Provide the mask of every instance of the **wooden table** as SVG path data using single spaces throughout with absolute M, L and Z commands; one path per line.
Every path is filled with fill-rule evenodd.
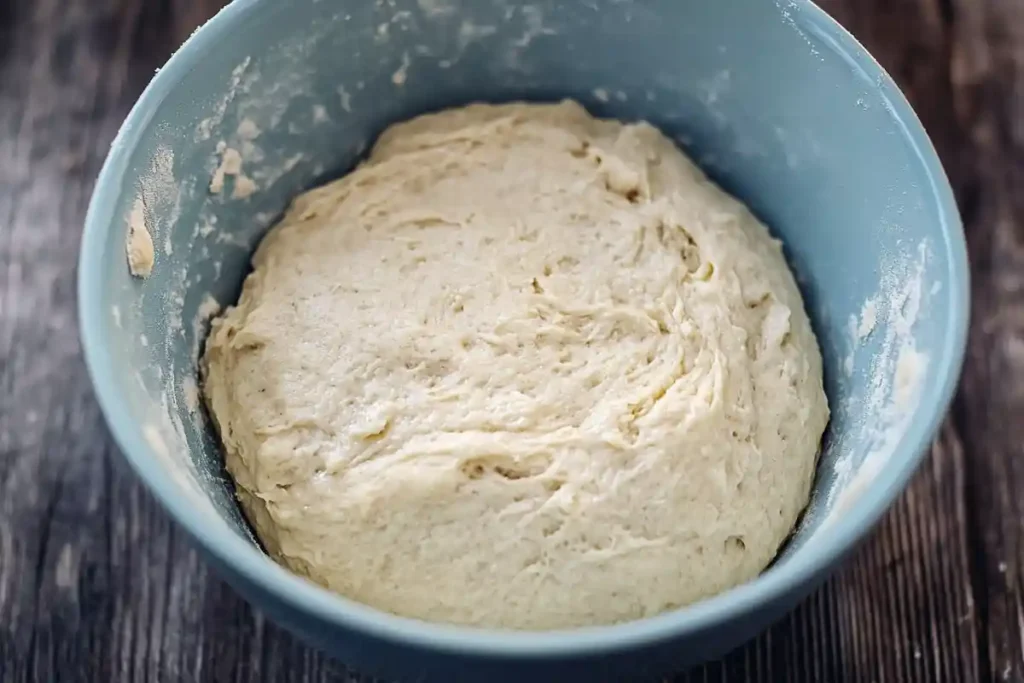
M 66 681 L 366 681 L 298 642 L 239 599 L 206 565 L 121 461 L 106 431 L 81 360 L 75 315 L 75 266 L 82 221 L 91 188 L 115 131 L 155 69 L 221 3 L 209 0 L 0 0 L 0 594 L 0 682 Z M 722 660 L 677 678 L 698 681 L 1024 681 L 1024 421 L 1024 383 L 1024 0 L 829 0 L 822 4 L 862 39 L 908 92 L 946 162 L 966 220 L 973 272 L 973 328 L 962 388 L 932 454 L 880 527 L 843 570 L 796 611 L 759 639 Z

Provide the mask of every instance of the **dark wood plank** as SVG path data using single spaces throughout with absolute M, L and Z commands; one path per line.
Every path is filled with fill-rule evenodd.
M 220 4 L 215 0 L 9 0 L 0 4 L 0 350 L 0 681 L 365 681 L 301 644 L 250 608 L 208 570 L 193 548 L 122 465 L 105 431 L 79 357 L 72 282 L 80 227 L 91 185 L 117 127 L 156 66 Z M 1023 186 L 1024 97 L 1024 7 L 1019 0 L 830 0 L 822 4 L 860 37 L 906 88 L 946 162 L 967 219 L 973 261 L 975 326 L 962 394 L 928 462 L 874 535 L 837 576 L 770 632 L 721 661 L 676 678 L 687 681 L 1024 681 L 1022 654 L 1022 512 L 1015 495 L 1024 492 L 1024 428 L 1012 426 L 1024 407 L 1024 198 L 1015 188 Z
M 975 534 L 977 571 L 976 584 L 987 629 L 984 642 L 988 672 L 994 680 L 1024 680 L 1024 502 L 1024 430 L 1019 417 L 1024 414 L 1024 193 L 1024 108 L 1021 97 L 1024 90 L 1024 3 L 998 0 L 983 3 L 955 0 L 951 7 L 957 19 L 953 38 L 952 78 L 957 119 L 969 144 L 965 159 L 973 162 L 974 185 L 963 202 L 974 269 L 973 327 L 964 381 L 955 416 L 966 443 L 972 443 L 970 503 L 972 529 Z

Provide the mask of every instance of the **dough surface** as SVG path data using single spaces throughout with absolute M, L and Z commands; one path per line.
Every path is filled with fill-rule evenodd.
M 238 304 L 216 321 L 205 351 L 204 394 L 221 435 L 241 504 L 270 554 L 289 568 L 345 596 L 387 611 L 426 620 L 518 629 L 547 629 L 621 622 L 686 605 L 752 579 L 771 561 L 807 502 L 820 438 L 828 420 L 819 349 L 779 245 L 750 212 L 712 183 L 653 126 L 596 120 L 573 102 L 554 105 L 476 105 L 417 118 L 386 130 L 367 161 L 345 177 L 299 196 L 257 250 Z

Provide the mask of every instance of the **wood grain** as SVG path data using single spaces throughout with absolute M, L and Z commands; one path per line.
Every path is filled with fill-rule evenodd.
M 971 160 L 975 185 L 965 194 L 969 244 L 975 263 L 974 324 L 962 391 L 954 415 L 966 441 L 979 445 L 969 473 L 971 486 L 968 490 L 976 557 L 975 578 L 978 601 L 986 626 L 983 643 L 987 672 L 994 680 L 1024 678 L 1024 561 L 1021 532 L 1024 527 L 1024 442 L 1021 427 L 1011 428 L 1024 412 L 1024 194 L 1024 120 L 1021 97 L 1024 87 L 1024 4 L 1004 1 L 981 3 L 957 0 L 952 7 L 959 20 L 953 28 L 951 70 L 956 118 L 965 138 L 965 160 Z
M 120 462 L 91 394 L 78 348 L 73 279 L 81 225 L 91 186 L 117 128 L 153 71 L 188 34 L 219 7 L 217 0 L 5 0 L 0 3 L 0 682 L 59 681 L 359 681 L 366 680 L 302 645 L 246 605 L 205 566 L 193 548 Z M 717 663 L 677 676 L 677 681 L 879 681 L 1024 681 L 1024 546 L 1024 428 L 1014 419 L 1024 414 L 1024 191 L 1024 69 L 1024 4 L 1019 0 L 827 0 L 821 4 L 863 40 L 906 90 L 940 151 L 957 192 L 967 226 L 972 259 L 974 321 L 963 387 L 928 461 L 878 529 L 840 572 L 796 611 L 761 637 Z

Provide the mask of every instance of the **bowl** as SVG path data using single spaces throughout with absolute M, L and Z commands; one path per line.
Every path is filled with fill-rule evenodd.
M 143 481 L 234 587 L 260 610 L 324 651 L 368 672 L 414 679 L 560 680 L 652 676 L 718 656 L 756 634 L 810 592 L 871 528 L 907 483 L 933 437 L 953 394 L 964 350 L 968 316 L 968 271 L 964 240 L 952 192 L 922 126 L 890 78 L 854 39 L 817 7 L 801 0 L 651 0 L 647 1 L 461 0 L 315 1 L 236 0 L 190 38 L 147 88 L 113 143 L 88 210 L 80 262 L 80 316 L 85 355 L 101 406 L 120 448 Z M 698 604 L 632 623 L 552 632 L 518 632 L 464 628 L 404 619 L 352 602 L 290 573 L 265 556 L 239 512 L 216 439 L 198 399 L 197 362 L 211 315 L 236 299 L 255 244 L 297 193 L 343 173 L 355 165 L 384 126 L 419 113 L 474 101 L 553 100 L 578 99 L 597 116 L 649 120 L 677 141 L 716 181 L 750 205 L 785 244 L 822 347 L 832 414 L 808 510 L 778 559 L 758 579 Z M 126 234 L 144 219 L 156 258 L 149 278 L 133 277 L 126 262 Z

